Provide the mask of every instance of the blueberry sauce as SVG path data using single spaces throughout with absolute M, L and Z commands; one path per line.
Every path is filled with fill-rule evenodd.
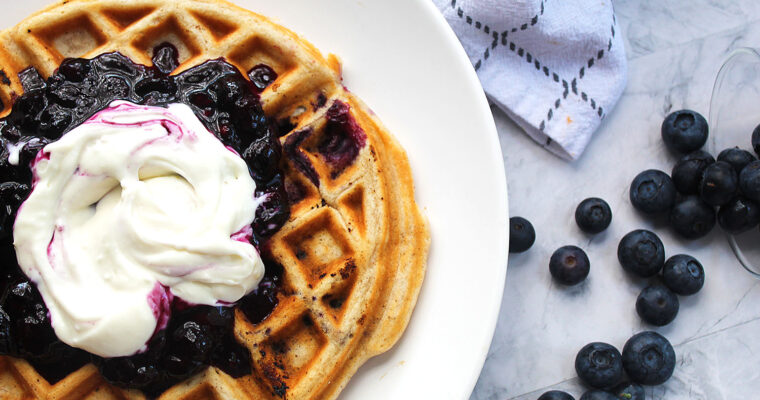
M 324 135 L 322 140 L 318 146 L 319 153 L 324 157 L 326 162 L 332 167 L 331 176 L 334 179 L 342 173 L 345 168 L 355 160 L 359 152 L 366 142 L 366 136 L 364 132 L 350 113 L 349 105 L 339 101 L 335 101 L 330 107 L 327 112 L 327 122 Z
M 290 209 L 280 164 L 281 152 L 276 125 L 265 116 L 259 101 L 259 93 L 276 79 L 276 72 L 264 64 L 255 66 L 248 74 L 249 80 L 233 66 L 222 59 L 210 60 L 176 75 L 170 75 L 179 65 L 177 49 L 167 43 L 154 48 L 153 66 L 138 65 L 119 53 L 106 53 L 91 59 L 65 59 L 55 73 L 46 80 L 32 67 L 18 74 L 25 92 L 17 98 L 9 115 L 0 121 L 0 354 L 26 358 L 44 378 L 52 384 L 89 362 L 94 362 L 106 380 L 117 385 L 140 389 L 151 398 L 210 364 L 235 377 L 251 373 L 251 361 L 249 351 L 237 342 L 233 334 L 234 307 L 189 305 L 158 286 L 151 300 L 157 305 L 159 326 L 144 352 L 127 357 L 102 358 L 71 347 L 58 340 L 50 324 L 49 313 L 35 285 L 19 270 L 13 245 L 13 224 L 20 205 L 29 194 L 34 180 L 31 164 L 43 154 L 40 150 L 116 100 L 127 100 L 138 104 L 161 106 L 177 102 L 188 104 L 200 120 L 225 145 L 244 159 L 256 184 L 256 196 L 266 196 L 251 227 L 240 235 L 240 240 L 249 240 L 266 255 L 266 240 L 288 220 Z M 277 304 L 284 272 L 281 266 L 265 257 L 266 273 L 258 288 L 241 300 L 237 307 L 256 324 L 267 317 Z
M 342 101 L 335 100 L 326 112 L 326 123 L 322 134 L 316 147 L 316 151 L 330 168 L 330 179 L 336 179 L 357 158 L 360 151 L 366 144 L 366 134 L 350 112 L 350 106 Z M 304 151 L 303 145 L 314 132 L 310 126 L 288 135 L 283 146 L 283 150 L 299 172 L 306 176 L 315 186 L 319 186 L 319 178 L 313 164 Z

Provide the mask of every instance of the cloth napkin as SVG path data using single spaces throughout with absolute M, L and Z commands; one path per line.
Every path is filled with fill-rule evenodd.
M 627 67 L 624 47 L 610 0 L 433 0 L 457 35 L 470 58 L 489 100 L 500 108 L 543 147 L 563 158 L 573 161 L 581 155 L 595 131 L 617 103 L 626 83 Z

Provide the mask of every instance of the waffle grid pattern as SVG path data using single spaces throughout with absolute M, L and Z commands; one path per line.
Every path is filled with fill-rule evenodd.
M 283 144 L 291 135 L 307 133 L 297 147 L 313 166 L 319 181 L 315 183 L 303 174 L 287 156 L 284 163 L 287 186 L 298 188 L 299 199 L 293 202 L 290 220 L 268 243 L 270 253 L 285 268 L 283 293 L 273 313 L 259 324 L 253 324 L 237 311 L 235 328 L 238 339 L 252 351 L 253 374 L 235 380 L 213 367 L 162 394 L 161 399 L 334 399 L 360 365 L 369 358 L 386 350 L 398 339 L 407 324 L 422 281 L 429 242 L 427 227 L 414 202 L 413 185 L 405 153 L 364 104 L 342 88 L 339 63 L 332 54 L 325 59 L 316 49 L 295 34 L 254 13 L 219 0 L 130 0 L 72 0 L 54 4 L 0 34 L 0 66 L 11 82 L 0 86 L 0 97 L 7 113 L 14 96 L 22 90 L 16 74 L 31 64 L 45 76 L 50 75 L 65 57 L 91 57 L 107 51 L 120 51 L 136 62 L 150 65 L 153 46 L 168 40 L 178 48 L 181 62 L 178 72 L 212 58 L 224 57 L 244 72 L 261 62 L 273 68 L 279 77 L 261 94 L 262 106 L 269 117 L 288 121 L 294 128 L 282 138 Z M 26 361 L 0 356 L 0 399 L 142 399 L 142 393 L 120 389 L 107 384 L 90 364 L 50 386 Z M 336 174 L 316 149 L 325 131 L 326 109 L 336 100 L 349 104 L 352 114 L 367 136 L 367 143 L 353 164 Z

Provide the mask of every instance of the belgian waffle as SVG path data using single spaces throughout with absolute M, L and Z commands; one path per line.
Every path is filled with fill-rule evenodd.
M 386 351 L 398 340 L 409 320 L 424 276 L 429 240 L 428 228 L 415 203 L 412 178 L 405 152 L 376 117 L 358 98 L 343 88 L 338 59 L 331 55 L 325 57 L 303 38 L 261 16 L 221 0 L 62 0 L 0 33 L 0 67 L 4 73 L 0 94 L 6 115 L 15 96 L 23 92 L 17 73 L 32 65 L 44 76 L 50 75 L 65 57 L 90 57 L 116 50 L 138 63 L 150 65 L 153 47 L 166 41 L 178 48 L 181 64 L 177 72 L 221 56 L 244 72 L 261 63 L 270 66 L 279 76 L 260 96 L 266 115 L 288 128 L 281 139 L 284 149 L 283 166 L 291 202 L 291 216 L 286 225 L 269 240 L 270 253 L 285 269 L 283 286 L 276 309 L 259 324 L 249 322 L 241 311 L 236 312 L 235 337 L 252 352 L 252 374 L 235 379 L 212 367 L 165 392 L 160 399 L 232 399 L 331 399 L 337 397 L 352 375 L 368 358 Z M 0 398 L 81 399 L 136 399 L 144 396 L 138 391 L 121 389 L 104 382 L 93 365 L 86 365 L 52 386 L 24 360 L 0 356 Z M 342 103 L 350 106 L 350 114 L 368 137 L 354 162 L 337 168 L 316 149 L 326 129 L 329 105 Z

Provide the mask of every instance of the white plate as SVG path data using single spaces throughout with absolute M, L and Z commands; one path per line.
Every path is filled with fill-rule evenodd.
M 506 181 L 498 138 L 490 109 L 469 61 L 455 36 L 430 0 L 333 0 L 316 2 L 312 0 L 236 0 L 238 4 L 270 17 L 305 37 L 325 53 L 333 52 L 343 60 L 345 84 L 371 107 L 400 141 L 408 153 L 413 169 L 418 201 L 429 220 L 432 232 L 432 245 L 427 273 L 418 303 L 406 333 L 391 351 L 368 362 L 352 379 L 342 395 L 341 399 L 466 399 L 474 386 L 486 356 L 497 319 L 507 266 L 508 224 Z M 0 20 L 1 27 L 10 26 L 51 1 L 45 0 L 6 1 Z

